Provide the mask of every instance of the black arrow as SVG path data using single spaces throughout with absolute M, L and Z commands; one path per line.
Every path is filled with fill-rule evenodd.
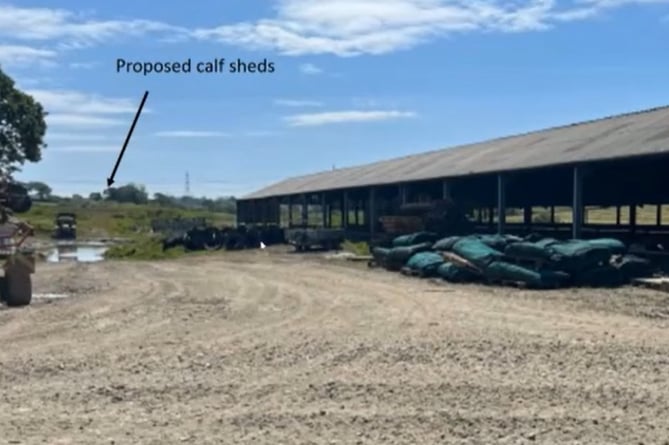
M 146 91 L 145 92 L 142 99 L 133 121 L 126 138 L 113 170 L 111 174 L 107 179 L 107 186 L 110 187 L 114 182 L 114 178 L 123 156 L 125 151 L 132 136 L 135 127 L 143 108 L 149 93 L 150 92 Z

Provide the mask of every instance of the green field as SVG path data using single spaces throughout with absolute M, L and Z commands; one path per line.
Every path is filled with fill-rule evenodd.
M 77 233 L 79 239 L 122 238 L 136 238 L 149 233 L 151 220 L 157 218 L 169 219 L 178 217 L 189 218 L 204 217 L 212 224 L 218 226 L 228 225 L 234 223 L 234 215 L 203 210 L 193 210 L 174 207 L 162 207 L 156 204 L 125 204 L 110 202 L 98 202 L 88 201 L 78 205 L 51 203 L 34 203 L 32 209 L 28 212 L 19 216 L 33 226 L 37 237 L 49 237 L 53 231 L 55 217 L 58 212 L 74 212 L 77 216 Z

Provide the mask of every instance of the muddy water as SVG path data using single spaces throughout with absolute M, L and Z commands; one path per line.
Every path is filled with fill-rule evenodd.
M 107 246 L 90 244 L 91 245 L 83 244 L 59 244 L 49 251 L 46 258 L 47 262 L 95 262 L 104 260 L 104 254 L 108 247 Z

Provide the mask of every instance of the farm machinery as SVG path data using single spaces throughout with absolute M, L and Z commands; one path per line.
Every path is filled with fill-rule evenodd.
M 65 212 L 61 212 L 56 215 L 54 226 L 54 229 L 52 237 L 57 240 L 69 240 L 76 239 L 77 224 L 76 215 L 73 213 Z
M 30 210 L 32 203 L 27 191 L 22 185 L 5 181 L 0 186 L 0 258 L 3 274 L 0 278 L 0 299 L 8 306 L 16 307 L 29 305 L 32 299 L 32 283 L 31 276 L 35 271 L 35 252 L 27 246 L 26 240 L 34 234 L 33 228 L 25 222 L 15 217 L 14 213 L 24 213 Z

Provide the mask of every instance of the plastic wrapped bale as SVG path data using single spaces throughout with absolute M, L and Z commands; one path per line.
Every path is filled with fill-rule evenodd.
M 618 239 L 610 238 L 599 238 L 597 239 L 588 240 L 587 243 L 593 246 L 602 247 L 608 248 L 612 254 L 619 255 L 626 253 L 627 249 L 624 243 Z
M 624 277 L 619 269 L 609 264 L 598 266 L 596 266 L 586 270 L 580 271 L 574 275 L 574 284 L 581 287 L 599 287 L 608 288 L 620 286 L 625 283 Z
M 648 277 L 652 275 L 653 269 L 652 263 L 648 260 L 631 254 L 627 254 L 616 259 L 612 264 L 612 266 L 619 270 L 624 280 L 628 282 L 634 279 L 639 278 Z
M 397 263 L 401 263 L 403 267 L 411 257 L 417 253 L 431 251 L 432 243 L 430 242 L 420 244 L 403 247 L 393 247 L 390 251 L 388 256 L 388 260 L 394 264 Z
M 457 283 L 473 282 L 478 280 L 480 278 L 477 274 L 470 270 L 450 262 L 444 262 L 437 268 L 437 275 L 443 279 L 450 282 Z
M 435 276 L 440 265 L 444 263 L 444 258 L 438 253 L 426 251 L 417 253 L 410 258 L 406 263 L 406 267 L 419 273 L 423 277 L 430 277 Z
M 494 261 L 485 270 L 486 278 L 493 281 L 506 281 L 523 283 L 530 287 L 540 289 L 562 287 L 569 280 L 569 275 L 563 272 L 549 271 L 536 271 L 510 263 L 502 261 Z
M 541 248 L 547 248 L 560 243 L 562 242 L 554 238 L 540 238 L 533 242 L 535 245 Z
M 496 234 L 492 235 L 485 234 L 487 235 L 475 235 L 479 240 L 488 246 L 496 250 L 503 251 L 505 248 L 508 242 L 507 238 L 503 235 Z
M 382 247 L 374 247 L 372 250 L 372 256 L 374 260 L 377 265 L 386 269 L 395 271 L 400 270 L 404 263 L 403 261 L 392 260 L 390 255 L 391 249 Z
M 542 261 L 547 261 L 551 259 L 552 255 L 551 251 L 546 248 L 541 246 L 536 243 L 528 242 L 518 242 L 507 245 L 504 252 L 507 257 L 521 260 Z
M 412 234 L 399 236 L 393 240 L 393 247 L 409 247 L 428 242 L 432 244 L 437 240 L 437 236 L 435 233 L 422 231 L 424 232 L 417 232 Z
M 433 250 L 443 252 L 452 250 L 454 245 L 463 237 L 457 236 L 452 236 L 450 237 L 442 238 L 436 242 L 432 247 Z
M 491 262 L 500 260 L 505 257 L 503 253 L 490 247 L 490 246 L 478 239 L 472 238 L 464 238 L 456 242 L 453 248 L 453 252 L 477 266 L 484 269 Z
M 550 246 L 549 249 L 552 253 L 557 254 L 556 259 L 556 267 L 569 273 L 577 273 L 588 270 L 600 265 L 608 264 L 612 254 L 610 248 L 591 244 L 586 241 L 578 240 L 573 240 L 563 243 L 557 243 Z

